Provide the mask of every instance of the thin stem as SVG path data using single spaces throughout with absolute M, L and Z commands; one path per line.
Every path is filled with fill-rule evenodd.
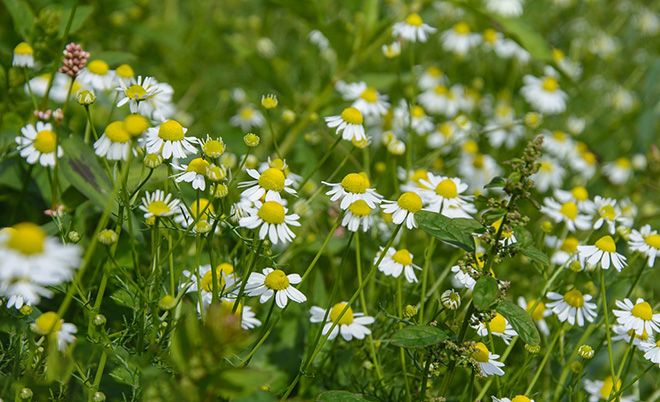
M 406 400 L 410 402 L 411 394 L 409 381 L 407 373 L 407 369 L 405 351 L 404 347 L 400 347 L 399 353 L 400 357 L 400 361 L 402 369 L 402 374 L 404 379 L 404 383 L 406 391 Z M 402 320 L 404 318 L 403 313 L 403 296 L 402 298 L 403 289 L 402 282 L 404 277 L 400 276 L 397 280 L 397 307 L 399 316 Z M 399 326 L 401 329 L 403 326 L 403 322 Z M 386 253 L 384 249 L 382 253 Z
M 326 152 L 324 156 L 315 166 L 312 171 L 309 172 L 304 178 L 298 187 L 298 188 L 302 190 L 304 186 L 310 179 L 313 175 L 325 162 L 329 157 L 333 155 L 332 151 L 333 151 L 335 147 L 339 144 L 342 139 L 339 135 L 336 140 Z
M 558 330 L 552 340 L 550 344 L 547 348 L 547 350 L 532 380 L 528 386 L 524 394 L 529 395 L 538 380 L 545 365 L 549 359 L 552 352 L 553 352 L 553 348 L 560 336 L 563 332 L 563 328 Z
M 613 382 L 613 384 L 617 384 L 618 375 L 615 371 L 614 366 L 613 350 L 612 349 L 610 329 L 609 320 L 609 315 L 606 292 L 605 281 L 605 274 L 603 269 L 601 269 L 600 276 L 601 293 L 602 301 L 602 305 L 604 313 L 604 319 L 608 353 L 610 369 Z
M 252 254 L 251 262 L 248 269 L 245 272 L 242 279 L 240 288 L 234 304 L 232 308 L 232 313 L 235 313 L 237 309 L 245 288 L 249 274 L 253 271 L 259 256 L 263 242 L 262 240 L 258 240 L 256 249 L 253 255 Z M 254 239 L 258 238 L 257 237 L 256 231 L 253 238 Z
M 423 268 L 422 277 L 422 285 L 420 302 L 419 313 L 419 321 L 424 323 L 424 312 L 427 290 L 428 282 L 428 278 L 431 262 L 431 258 L 435 249 L 436 242 L 436 238 L 432 236 L 431 240 L 426 249 L 425 256 L 425 260 Z

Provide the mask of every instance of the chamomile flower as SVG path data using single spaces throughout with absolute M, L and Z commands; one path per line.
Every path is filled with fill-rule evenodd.
M 344 99 L 353 102 L 351 106 L 359 110 L 367 121 L 371 120 L 374 121 L 387 113 L 389 106 L 387 100 L 387 96 L 380 94 L 376 88 L 368 86 L 365 82 L 349 83 L 349 84 L 339 81 L 336 85 L 337 90 L 341 93 Z
M 392 28 L 392 35 L 396 38 L 400 38 L 407 41 L 414 42 L 426 42 L 429 35 L 436 32 L 435 28 L 425 23 L 419 14 L 413 13 L 407 16 L 405 20 L 394 24 Z
M 69 281 L 80 262 L 81 251 L 79 246 L 62 244 L 55 238 L 48 236 L 42 228 L 32 223 L 20 223 L 0 231 L 0 296 L 9 297 L 14 296 L 14 306 L 19 309 L 23 303 L 30 305 L 38 304 L 42 297 L 50 298 L 53 292 L 46 287 L 57 285 Z
M 467 189 L 468 185 L 464 183 L 458 178 L 454 178 L 443 176 L 439 176 L 429 173 L 427 179 L 421 180 L 421 183 L 429 189 L 421 192 L 422 195 L 428 203 L 428 210 L 439 213 L 451 218 L 459 218 L 457 217 L 467 218 L 477 211 L 470 201 L 470 197 L 462 195 Z
M 128 64 L 120 64 L 115 70 L 115 77 L 116 85 L 119 86 L 123 83 L 125 84 L 129 84 L 131 80 L 135 77 L 134 69 Z
M 21 129 L 21 135 L 15 138 L 21 157 L 25 158 L 28 163 L 33 165 L 37 163 L 45 167 L 55 167 L 56 152 L 59 159 L 63 154 L 63 150 L 58 144 L 58 138 L 50 123 L 45 123 L 38 121 L 36 125 L 28 124 Z
M 363 125 L 364 119 L 361 111 L 355 107 L 349 107 L 344 109 L 340 115 L 332 116 L 325 118 L 326 123 L 329 128 L 336 128 L 336 133 L 342 135 L 342 139 L 349 141 L 354 141 L 352 140 L 361 141 L 367 139 Z
M 508 148 L 513 148 L 524 135 L 525 131 L 523 125 L 516 122 L 514 110 L 508 103 L 499 102 L 495 108 L 495 114 L 484 127 L 484 131 L 488 134 L 489 141 L 492 146 L 498 148 L 504 145 Z
M 84 69 L 81 70 L 78 77 L 82 85 L 93 88 L 93 89 L 103 91 L 111 89 L 115 84 L 114 71 L 110 70 L 109 66 L 104 60 L 97 59 L 89 62 Z
M 575 288 L 562 295 L 554 292 L 548 292 L 548 298 L 553 301 L 546 305 L 557 317 L 560 322 L 568 321 L 570 325 L 576 325 L 582 327 L 586 321 L 593 322 L 597 314 L 596 311 L 597 307 L 595 303 L 590 303 L 592 296 L 588 294 L 584 294 Z
M 646 256 L 649 268 L 654 266 L 656 257 L 660 256 L 660 236 L 656 230 L 652 230 L 651 225 L 644 225 L 639 231 L 633 228 L 628 240 L 630 249 L 638 252 Z
M 283 308 L 287 305 L 289 299 L 297 303 L 303 303 L 307 300 L 306 295 L 291 285 L 301 283 L 301 276 L 298 274 L 287 274 L 280 269 L 264 268 L 261 273 L 255 272 L 251 273 L 247 281 L 245 289 L 248 296 L 260 296 L 260 303 L 266 303 L 273 296 L 278 307 Z
M 608 401 L 613 393 L 619 391 L 621 387 L 621 380 L 618 378 L 616 387 L 614 386 L 614 382 L 611 376 L 607 376 L 604 380 L 594 380 L 584 379 L 584 389 L 589 395 L 589 402 Z M 636 398 L 630 397 L 620 396 L 620 402 L 634 402 Z
M 286 177 L 285 173 L 282 168 L 270 167 L 261 172 L 254 169 L 246 169 L 246 173 L 255 180 L 251 180 L 242 182 L 237 186 L 247 188 L 241 193 L 241 197 L 254 201 L 261 199 L 265 196 L 265 201 L 276 201 L 281 202 L 281 191 L 291 194 L 296 194 L 296 191 L 292 188 L 293 182 L 291 179 Z
M 181 172 L 172 176 L 177 183 L 182 182 L 191 183 L 193 189 L 203 191 L 206 189 L 206 177 L 211 166 L 209 162 L 203 158 L 195 158 L 187 164 L 180 165 L 173 163 L 171 165 L 174 169 Z
M 76 338 L 74 335 L 77 331 L 77 327 L 73 324 L 67 323 L 55 312 L 47 312 L 41 314 L 31 325 L 31 330 L 39 335 L 46 336 L 56 342 L 59 351 L 65 351 L 68 345 L 74 342 Z
M 626 298 L 622 300 L 616 300 L 615 304 L 620 309 L 614 309 L 613 313 L 617 318 L 617 322 L 627 330 L 634 330 L 637 335 L 646 333 L 650 336 L 656 333 L 660 332 L 660 313 L 654 314 L 652 306 L 648 302 L 641 298 L 636 299 L 634 305 L 630 299 Z
M 140 104 L 145 104 L 157 94 L 161 89 L 156 81 L 153 77 L 145 77 L 139 76 L 136 78 L 132 78 L 127 82 L 123 80 L 119 82 L 119 87 L 116 89 L 120 95 L 117 103 L 117 107 L 121 107 L 128 103 L 131 113 L 136 113 L 145 114 L 144 105 L 141 109 Z
M 34 65 L 34 52 L 33 48 L 29 44 L 25 42 L 20 42 L 14 49 L 13 53 L 12 66 L 17 67 L 23 67 L 32 68 Z
M 103 157 L 110 161 L 123 160 L 128 160 L 129 154 L 131 150 L 131 139 L 132 137 L 126 129 L 123 121 L 114 121 L 109 124 L 102 135 L 93 145 L 95 152 L 98 156 Z
M 625 328 L 625 326 L 618 324 L 613 324 L 612 327 L 613 334 L 612 339 L 615 342 L 621 342 L 627 345 L 631 343 L 635 346 L 640 347 L 642 342 L 647 342 L 650 338 L 648 333 L 644 331 L 640 334 L 636 334 L 634 330 L 629 330 Z
M 660 340 L 655 342 L 653 338 L 649 338 L 649 340 L 641 343 L 639 346 L 640 350 L 644 353 L 644 358 L 653 363 L 660 365 Z
M 238 114 L 230 118 L 230 122 L 233 126 L 240 127 L 243 131 L 247 131 L 253 128 L 257 128 L 262 127 L 265 122 L 265 120 L 261 112 L 249 104 L 243 106 L 239 109 Z
M 415 274 L 415 270 L 421 270 L 421 268 L 413 263 L 413 254 L 406 249 L 401 249 L 397 250 L 391 246 L 385 253 L 378 267 L 379 271 L 383 272 L 387 276 L 391 276 L 397 279 L 403 272 L 406 279 L 409 283 L 416 283 L 418 280 Z M 383 253 L 382 247 L 381 249 L 374 259 L 374 263 L 377 263 L 380 258 L 381 253 Z
M 417 227 L 417 223 L 415 219 L 415 214 L 423 209 L 423 201 L 420 195 L 416 192 L 412 192 L 405 192 L 395 201 L 383 200 L 381 207 L 384 212 L 392 215 L 392 222 L 397 225 L 398 225 L 405 221 L 407 229 L 413 229 Z
M 573 236 L 566 236 L 563 240 L 553 236 L 546 236 L 545 241 L 546 245 L 554 249 L 555 250 L 551 256 L 551 262 L 556 265 L 563 266 L 575 261 L 578 257 L 578 252 L 579 240 Z
M 242 329 L 247 330 L 253 329 L 262 325 L 260 320 L 256 318 L 256 315 L 250 306 L 246 306 L 239 302 L 239 304 L 235 312 L 233 314 L 241 318 L 241 325 Z M 230 312 L 233 310 L 236 300 L 232 298 L 222 298 L 220 301 L 225 311 Z M 205 302 L 208 306 L 212 301 L 211 294 L 207 294 Z M 206 303 L 207 299 L 209 303 Z
M 239 219 L 239 226 L 251 229 L 259 229 L 258 235 L 262 240 L 268 237 L 272 244 L 287 243 L 294 239 L 295 235 L 288 226 L 300 226 L 298 214 L 293 214 L 287 215 L 287 210 L 282 203 L 275 201 L 267 201 L 263 202 L 256 200 L 253 206 L 245 208 L 248 216 Z
M 548 157 L 545 157 L 540 160 L 540 166 L 538 172 L 531 176 L 537 188 L 540 192 L 545 192 L 551 189 L 559 188 L 562 185 L 566 171 L 556 160 Z
M 331 197 L 330 200 L 333 202 L 340 200 L 340 208 L 346 210 L 353 202 L 360 200 L 364 201 L 371 209 L 375 209 L 381 201 L 383 197 L 370 187 L 370 182 L 366 174 L 362 173 L 349 173 L 344 177 L 340 183 L 335 183 L 321 182 L 332 188 L 325 194 Z
M 178 212 L 179 208 L 180 200 L 176 198 L 172 199 L 172 194 L 165 194 L 165 192 L 161 190 L 157 190 L 152 193 L 146 192 L 142 200 L 142 204 L 139 208 L 144 212 L 144 218 L 147 219 L 153 217 L 164 217 L 171 216 Z
M 314 305 L 310 310 L 310 321 L 313 323 L 323 323 L 324 325 L 322 332 L 323 335 L 327 335 L 329 340 L 334 340 L 340 333 L 344 340 L 350 341 L 354 338 L 360 340 L 371 334 L 371 330 L 366 327 L 376 321 L 372 316 L 366 316 L 362 313 L 355 313 L 352 309 L 346 302 L 341 302 L 334 305 L 329 312 L 322 308 Z M 334 329 L 330 331 L 334 324 Z
M 610 234 L 614 234 L 616 229 L 616 222 L 620 219 L 621 215 L 620 210 L 616 204 L 616 200 L 609 198 L 605 198 L 597 195 L 594 199 L 594 207 L 597 219 L 594 223 L 593 227 L 595 230 L 599 229 L 605 224 L 607 225 L 607 229 Z
M 468 266 L 462 267 L 458 265 L 452 266 L 450 271 L 454 273 L 453 283 L 455 281 L 455 286 L 465 288 L 471 290 L 473 289 L 476 282 L 475 277 L 478 277 L 480 271 L 483 269 L 485 261 L 484 261 L 482 252 L 477 254 L 476 262 L 471 262 Z
M 467 54 L 469 50 L 478 45 L 481 39 L 479 35 L 472 33 L 468 24 L 464 22 L 459 22 L 453 26 L 454 27 L 442 33 L 442 45 L 444 49 L 461 57 Z
M 552 68 L 546 68 L 545 75 L 540 78 L 535 77 L 531 75 L 525 75 L 523 78 L 524 85 L 521 90 L 521 92 L 526 101 L 536 110 L 545 114 L 557 114 L 563 112 L 566 108 L 567 94 L 561 90 L 558 81 L 557 74 Z
M 540 211 L 557 223 L 564 222 L 567 228 L 570 232 L 574 232 L 577 230 L 588 230 L 591 226 L 591 219 L 586 215 L 581 213 L 576 203 L 572 201 L 559 202 L 553 198 L 548 197 L 544 199 L 544 201 Z
M 499 367 L 504 367 L 504 363 L 498 361 L 499 355 L 490 352 L 484 343 L 478 341 L 474 346 L 474 350 L 471 355 L 471 356 L 476 362 L 481 374 L 486 377 L 494 375 L 499 376 L 504 376 L 504 371 Z
M 207 295 L 211 296 L 214 289 L 213 282 L 213 271 L 210 264 L 198 266 L 197 272 L 185 270 L 181 273 L 186 278 L 179 287 L 187 293 L 196 293 L 201 290 L 203 296 Z M 234 296 L 240 285 L 240 280 L 236 274 L 233 265 L 225 262 L 220 264 L 215 267 L 216 285 L 216 289 L 220 291 L 223 295 Z
M 159 154 L 165 159 L 176 158 L 184 158 L 190 153 L 194 153 L 198 150 L 195 145 L 197 143 L 197 139 L 193 137 L 186 137 L 187 128 L 183 127 L 177 120 L 166 120 L 157 127 L 148 128 L 145 141 L 146 149 L 148 153 Z
M 480 322 L 474 327 L 476 330 L 478 335 L 482 337 L 486 337 L 490 334 L 501 338 L 508 345 L 512 337 L 517 336 L 517 333 L 505 317 L 499 313 L 496 313 L 495 315 L 488 323 Z
M 490 11 L 497 14 L 508 17 L 515 17 L 520 16 L 523 12 L 523 6 L 524 0 L 486 0 L 486 8 Z M 519 402 L 514 398 L 514 402 Z
M 445 84 L 446 78 L 442 70 L 435 66 L 431 66 L 424 70 L 420 77 L 418 81 L 418 85 L 420 89 L 425 90 L 432 88 L 440 84 Z
M 551 311 L 547 309 L 545 303 L 539 300 L 530 300 L 529 302 L 523 297 L 519 297 L 517 301 L 519 306 L 524 309 L 525 309 L 537 326 L 542 333 L 547 336 L 550 332 L 547 322 L 545 321 L 545 317 L 551 316 Z
M 508 398 L 499 398 L 492 396 L 491 395 L 492 401 L 493 402 L 535 402 L 534 400 L 524 395 L 517 395 L 510 399 Z M 494 1 L 498 1 L 500 0 L 496 0 Z M 492 3 L 493 0 L 491 0 Z
M 356 232 L 361 228 L 365 233 L 373 224 L 374 220 L 372 213 L 374 209 L 369 206 L 364 200 L 356 200 L 349 205 L 344 214 L 342 221 L 342 225 L 352 232 Z
M 494 49 L 496 54 L 501 58 L 506 59 L 513 58 L 522 64 L 526 64 L 531 58 L 531 54 L 525 49 L 521 47 L 518 43 L 511 39 L 507 38 L 503 38 L 497 41 L 494 45 Z
M 630 160 L 624 157 L 622 157 L 612 162 L 607 163 L 603 165 L 603 171 L 607 179 L 614 184 L 620 185 L 628 182 L 631 177 L 633 172 L 632 167 Z
M 589 198 L 589 194 L 586 188 L 582 186 L 575 186 L 569 191 L 558 189 L 554 191 L 555 198 L 561 202 L 572 202 L 576 204 L 578 208 L 578 210 L 588 215 L 592 215 L 594 208 L 595 210 L 594 203 Z
M 481 192 L 485 185 L 491 182 L 493 178 L 501 174 L 501 169 L 493 157 L 489 155 L 477 152 L 473 154 L 463 154 L 459 163 L 459 173 L 463 178 L 473 192 Z
M 175 222 L 186 228 L 195 222 L 194 232 L 205 232 L 205 229 L 210 229 L 210 227 L 213 223 L 215 218 L 215 211 L 211 202 L 207 199 L 202 197 L 192 203 L 189 210 L 186 208 L 180 208 L 180 213 L 174 217 Z
M 616 245 L 613 238 L 608 235 L 606 235 L 597 240 L 593 245 L 578 246 L 578 250 L 580 258 L 585 260 L 586 263 L 592 266 L 600 265 L 604 269 L 608 269 L 612 264 L 616 270 L 620 272 L 626 264 L 626 257 L 616 252 Z
M 221 137 L 215 138 L 211 137 L 207 134 L 205 139 L 198 139 L 201 146 L 201 149 L 204 155 L 210 158 L 218 158 L 223 155 L 226 149 L 225 143 Z
M 557 158 L 564 158 L 572 153 L 575 148 L 574 142 L 568 134 L 560 130 L 556 130 L 552 132 L 544 132 L 543 135 L 544 136 L 543 149 Z

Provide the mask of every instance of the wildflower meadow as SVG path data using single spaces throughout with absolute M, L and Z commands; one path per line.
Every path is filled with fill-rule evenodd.
M 0 401 L 318 401 L 655 402 L 660 395 L 660 4 L 644 0 L 60 0 L 1 0 L 0 5 Z

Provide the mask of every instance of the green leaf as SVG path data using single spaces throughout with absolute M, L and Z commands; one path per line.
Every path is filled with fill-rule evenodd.
M 11 16 L 16 30 L 23 38 L 27 40 L 33 30 L 35 17 L 27 1 L 21 0 L 4 0 L 4 3 Z
M 213 379 L 220 390 L 220 395 L 225 398 L 230 399 L 249 395 L 267 383 L 272 377 L 273 373 L 268 371 L 245 368 L 229 368 L 221 371 L 218 376 Z
M 473 290 L 473 299 L 474 305 L 478 310 L 482 311 L 486 310 L 494 303 L 498 296 L 498 287 L 496 279 L 490 276 L 483 276 L 477 280 Z
M 69 31 L 69 35 L 73 34 L 83 27 L 85 23 L 93 13 L 94 9 L 93 5 L 79 5 L 76 9 Z M 59 28 L 58 37 L 63 39 L 72 8 L 64 9 L 62 14 L 63 18 L 61 19 Z
M 87 145 L 78 137 L 69 137 L 62 141 L 62 146 L 64 153 L 60 166 L 62 173 L 69 182 L 81 193 L 95 204 L 99 209 L 104 207 L 112 193 L 112 186 L 91 147 Z
M 495 176 L 489 183 L 484 186 L 486 188 L 503 188 L 506 182 L 506 179 L 500 176 Z
M 550 261 L 547 255 L 543 252 L 534 246 L 521 246 L 517 248 L 520 252 L 531 260 L 541 265 L 546 266 L 550 265 Z
M 368 400 L 363 397 L 359 394 L 355 394 L 347 391 L 327 391 L 319 394 L 316 400 L 318 402 L 364 402 Z
M 540 337 L 536 327 L 528 313 L 523 309 L 511 301 L 505 300 L 501 300 L 496 307 L 496 311 L 503 315 L 508 321 L 524 342 L 531 345 L 536 345 L 540 343 Z
M 551 49 L 546 40 L 537 32 L 520 19 L 503 17 L 501 16 L 493 15 L 492 17 L 499 23 L 508 34 L 516 38 L 525 49 L 535 58 L 539 60 L 548 62 L 552 61 L 552 54 Z
M 458 247 L 470 252 L 474 251 L 474 244 L 473 233 L 478 232 L 483 230 L 483 226 L 474 219 L 464 218 L 449 218 L 437 213 L 426 211 L 421 211 L 416 214 L 416 219 L 419 225 L 423 230 L 442 241 L 456 247 Z
M 415 325 L 403 328 L 398 331 L 392 336 L 391 343 L 396 346 L 408 348 L 424 347 L 438 344 L 448 338 L 448 335 L 443 331 L 437 327 L 420 325 Z

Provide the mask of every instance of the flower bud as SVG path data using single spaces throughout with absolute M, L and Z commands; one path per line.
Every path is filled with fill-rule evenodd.
M 176 305 L 176 299 L 171 295 L 167 294 L 161 298 L 158 304 L 160 309 L 165 310 L 169 310 L 175 307 Z
M 294 122 L 296 118 L 296 113 L 289 109 L 287 109 L 282 112 L 282 119 L 285 124 L 290 124 Z
M 221 156 L 224 152 L 226 147 L 221 137 L 216 139 L 211 139 L 205 142 L 202 147 L 202 150 L 205 155 L 211 158 L 217 158 Z
M 545 233 L 547 234 L 552 232 L 553 228 L 553 224 L 549 221 L 546 220 L 541 223 L 541 230 Z
M 261 99 L 261 103 L 264 108 L 268 110 L 276 108 L 278 105 L 278 100 L 275 94 L 269 94 L 267 95 L 263 95 Z
M 161 155 L 157 154 L 147 154 L 144 158 L 143 162 L 145 166 L 151 169 L 155 169 L 163 163 L 163 159 Z
M 586 360 L 593 358 L 595 352 L 591 346 L 586 344 L 584 345 L 579 346 L 578 351 L 578 355 L 582 358 Z
M 27 388 L 22 388 L 19 394 L 19 398 L 23 400 L 31 399 L 33 397 L 33 393 L 31 389 L 26 387 Z
M 260 142 L 260 137 L 257 135 L 253 133 L 247 133 L 243 138 L 245 145 L 249 147 L 253 148 L 258 146 Z
M 524 121 L 526 125 L 530 128 L 534 129 L 539 127 L 542 124 L 543 120 L 542 115 L 538 113 L 534 112 L 528 112 L 524 117 Z
M 97 326 L 102 326 L 106 324 L 107 320 L 105 316 L 101 314 L 97 314 L 94 318 L 93 320 L 93 324 Z
M 412 305 L 406 305 L 404 311 L 404 317 L 408 319 L 409 319 L 417 315 L 417 311 L 418 312 L 416 307 Z
M 112 245 L 118 241 L 118 237 L 117 233 L 113 230 L 107 229 L 105 229 L 98 233 L 98 241 L 107 246 L 108 246 Z
M 92 397 L 93 402 L 104 402 L 106 399 L 105 393 L 98 391 L 94 393 L 93 398 Z
M 76 98 L 77 101 L 80 105 L 84 106 L 88 106 L 96 102 L 96 96 L 93 91 L 89 90 L 82 90 L 77 93 Z
M 213 193 L 214 197 L 219 198 L 223 198 L 227 196 L 229 191 L 228 187 L 224 184 L 220 183 L 215 186 Z
M 450 310 L 456 310 L 460 307 L 461 303 L 461 299 L 460 294 L 452 289 L 448 289 L 442 293 L 441 298 L 441 302 L 444 307 Z
M 70 231 L 67 235 L 68 240 L 72 243 L 76 243 L 80 241 L 80 234 L 76 231 Z
M 29 305 L 25 304 L 19 309 L 20 313 L 24 315 L 25 316 L 31 315 L 33 311 L 33 308 Z
M 533 354 L 537 354 L 539 353 L 541 349 L 540 345 L 525 344 L 525 349 L 528 353 Z
M 212 228 L 212 226 L 209 222 L 205 220 L 200 220 L 195 226 L 195 232 L 202 234 L 204 234 L 210 232 Z

